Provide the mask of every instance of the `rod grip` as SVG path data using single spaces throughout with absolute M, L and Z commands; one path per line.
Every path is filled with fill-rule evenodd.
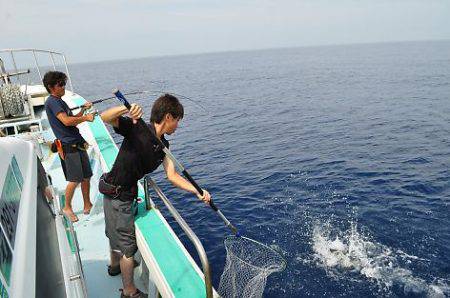
M 203 191 L 192 177 L 186 170 L 183 170 L 182 172 L 183 174 L 188 180 L 196 189 L 200 194 L 201 195 L 203 196 Z M 215 204 L 214 205 L 212 198 L 209 202 L 210 207 L 215 211 L 217 212 L 219 210 Z
M 188 180 L 195 188 L 200 194 L 201 195 L 203 196 L 203 191 L 196 182 L 187 171 L 188 170 L 183 170 L 182 172 L 183 174 Z
M 96 104 L 104 101 L 107 99 L 101 99 L 93 101 L 92 100 L 92 104 Z M 84 105 L 85 104 L 74 107 L 70 108 L 71 111 L 82 108 Z
M 120 91 L 121 90 L 116 89 L 112 91 L 114 92 L 113 93 L 123 104 L 128 110 L 131 109 L 131 106 L 127 100 L 124 96 Z
M 80 105 L 75 107 L 70 108 L 71 111 L 78 109 L 79 109 L 83 108 L 85 104 L 82 104 L 84 105 Z

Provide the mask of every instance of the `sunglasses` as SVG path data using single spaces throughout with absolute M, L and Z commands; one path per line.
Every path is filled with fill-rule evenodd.
M 64 81 L 60 81 L 62 82 L 58 82 L 56 85 L 60 87 L 65 87 L 66 86 L 66 82 Z

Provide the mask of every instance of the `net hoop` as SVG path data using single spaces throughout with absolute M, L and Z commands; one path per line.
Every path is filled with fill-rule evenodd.
M 232 251 L 229 247 L 230 247 L 230 242 L 237 239 L 252 243 L 254 245 L 265 250 L 267 254 L 271 254 L 271 257 L 278 260 L 280 265 L 276 266 L 271 266 L 266 269 L 273 269 L 267 271 L 280 272 L 285 270 L 287 263 L 285 259 L 282 254 L 278 251 L 267 245 L 253 239 L 243 236 L 236 236 L 232 235 L 225 238 L 224 243 L 228 253 L 232 255 L 236 259 L 250 267 L 261 270 L 261 266 L 252 263 L 247 260 L 245 260 L 240 256 Z
M 262 297 L 268 276 L 273 273 L 282 271 L 286 268 L 287 264 L 281 253 L 269 246 L 249 238 L 240 236 L 227 236 L 224 241 L 227 254 L 226 264 L 219 283 L 219 296 L 226 298 L 238 298 L 242 297 L 251 298 L 258 298 Z

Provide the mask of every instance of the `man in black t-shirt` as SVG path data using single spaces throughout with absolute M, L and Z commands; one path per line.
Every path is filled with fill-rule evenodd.
M 111 251 L 111 263 L 107 270 L 110 275 L 116 275 L 122 272 L 123 289 L 121 297 L 148 297 L 135 287 L 133 279 L 133 270 L 135 263 L 133 257 L 137 250 L 132 204 L 137 195 L 137 182 L 146 174 L 152 172 L 162 163 L 168 179 L 174 186 L 192 193 L 205 202 L 210 202 L 210 195 L 205 189 L 202 197 L 192 184 L 177 173 L 173 161 L 166 156 L 154 136 L 158 137 L 165 146 L 169 148 L 169 143 L 165 138 L 165 134 L 170 135 L 177 129 L 178 123 L 183 117 L 184 113 L 183 107 L 176 97 L 166 94 L 156 100 L 152 107 L 150 125 L 141 120 L 142 110 L 138 105 L 132 104 L 129 113 L 130 117 L 121 116 L 128 112 L 125 106 L 120 106 L 109 109 L 101 114 L 102 120 L 113 125 L 115 131 L 124 137 L 122 144 L 111 171 L 105 175 L 104 179 L 107 184 L 113 187 L 120 187 L 115 195 L 104 195 L 105 233 L 109 239 Z
M 50 94 L 45 103 L 45 108 L 49 123 L 56 138 L 61 141 L 64 155 L 61 159 L 61 163 L 65 177 L 68 182 L 65 192 L 65 204 L 63 211 L 69 218 L 73 222 L 78 221 L 71 204 L 75 189 L 81 182 L 81 188 L 84 204 L 83 213 L 88 215 L 93 205 L 90 200 L 90 179 L 92 172 L 88 156 L 86 150 L 86 143 L 76 126 L 81 123 L 87 121 L 92 122 L 95 114 L 91 113 L 84 115 L 84 111 L 92 106 L 92 103 L 88 102 L 82 107 L 80 112 L 74 115 L 67 104 L 62 98 L 65 94 L 65 88 L 67 77 L 64 73 L 57 71 L 48 71 L 43 78 L 43 83 L 45 87 Z

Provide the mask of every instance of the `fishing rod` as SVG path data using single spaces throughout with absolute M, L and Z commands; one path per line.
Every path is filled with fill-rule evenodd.
M 203 191 L 192 177 L 187 171 L 184 167 L 174 156 L 171 152 L 164 144 L 156 135 L 152 130 L 149 130 L 158 143 L 163 149 L 165 153 L 178 167 L 182 172 L 182 173 L 203 197 L 204 192 Z M 214 203 L 211 197 L 209 202 L 209 206 L 218 214 L 223 221 L 227 227 L 229 227 L 234 235 L 239 237 L 240 235 L 236 227 L 228 220 Z M 122 93 L 116 88 L 113 92 L 114 96 L 122 102 L 125 107 L 129 110 L 132 108 L 128 101 Z M 145 122 L 141 117 L 138 121 Z
M 109 97 L 109 98 L 105 98 L 97 100 L 91 102 L 92 104 L 96 104 L 113 98 Z M 70 108 L 71 111 L 85 107 L 85 104 L 82 105 Z
M 108 97 L 96 100 L 91 102 L 93 104 L 101 103 L 101 102 L 116 98 L 114 97 L 116 96 L 112 96 Z M 71 111 L 82 108 L 86 105 L 85 104 L 70 108 Z M 134 92 L 126 93 L 126 95 L 131 95 L 139 93 L 142 93 L 142 91 L 136 91 Z
M 123 94 L 125 96 L 139 94 L 149 94 L 147 93 L 158 94 L 167 93 L 181 98 L 186 99 L 192 102 L 203 109 L 203 110 L 207 112 L 206 108 L 191 98 L 186 96 L 168 91 L 160 90 L 148 90 L 146 91 L 138 91 L 130 92 Z M 108 97 L 92 101 L 92 104 L 95 104 L 103 102 L 111 99 L 115 99 L 116 97 L 114 96 L 110 96 L 112 97 Z M 69 109 L 72 111 L 84 107 L 84 104 Z

